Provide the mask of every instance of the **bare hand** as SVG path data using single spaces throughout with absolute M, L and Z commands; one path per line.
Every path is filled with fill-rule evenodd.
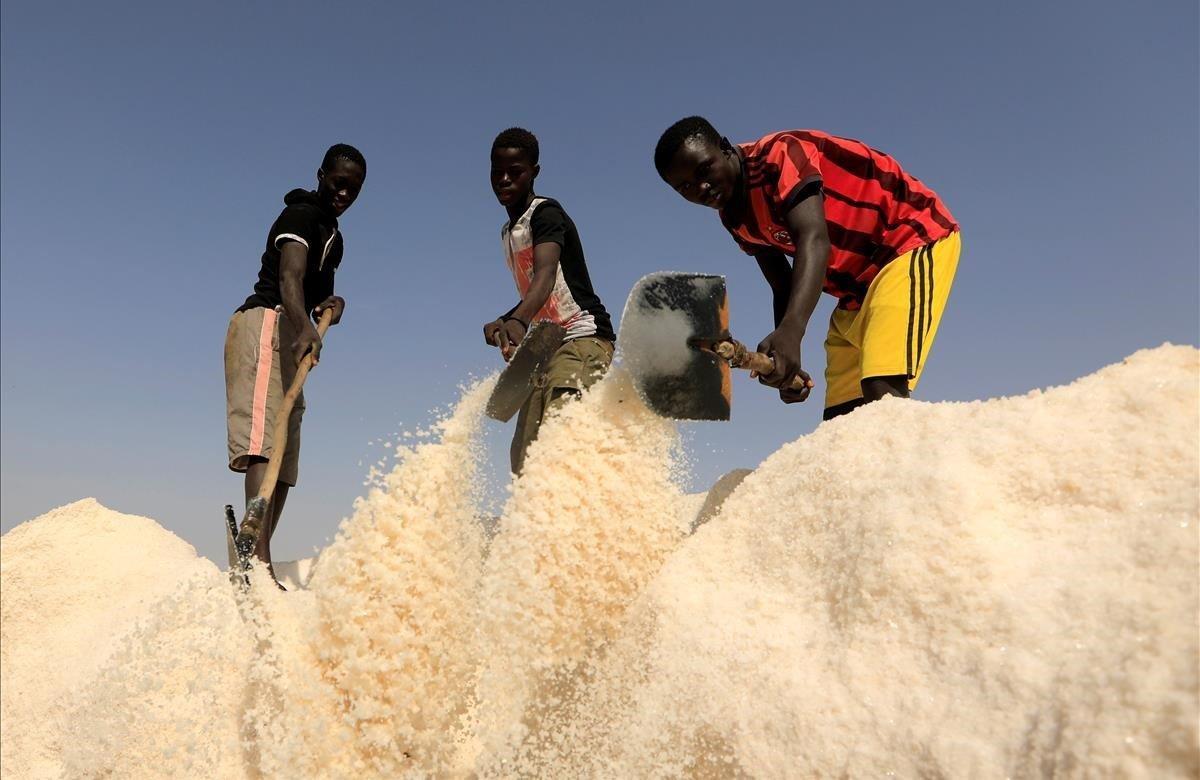
M 292 346 L 292 354 L 298 366 L 308 352 L 312 351 L 312 365 L 315 367 L 319 361 L 319 356 L 322 345 L 322 341 L 315 327 L 309 323 L 307 328 L 297 337 Z
M 779 394 L 781 401 L 788 404 L 805 401 L 809 396 L 814 386 L 814 382 L 808 374 L 801 369 L 796 375 L 805 383 L 800 389 L 796 389 L 794 385 L 779 388 Z
M 502 319 L 497 319 L 491 322 L 487 323 L 483 326 L 484 339 L 486 343 L 492 346 L 500 346 L 499 337 L 499 332 L 503 327 L 503 323 Z
M 774 363 L 774 369 L 769 375 L 758 375 L 759 382 L 779 389 L 781 400 L 787 403 L 801 402 L 807 399 L 814 385 L 813 381 L 808 373 L 801 369 L 801 345 L 803 333 L 784 327 L 779 327 L 764 339 L 759 345 L 757 351 L 772 356 Z M 796 390 L 794 381 L 798 376 L 802 382 L 802 386 Z
M 313 311 L 313 319 L 318 320 L 325 309 L 329 308 L 333 310 L 333 316 L 331 321 L 331 325 L 335 325 L 339 323 L 345 308 L 345 302 L 343 298 L 335 295 L 331 295 L 324 301 L 316 306 Z
M 498 336 L 500 349 L 505 362 L 509 361 L 526 334 L 526 328 L 521 321 L 511 317 L 502 321 Z

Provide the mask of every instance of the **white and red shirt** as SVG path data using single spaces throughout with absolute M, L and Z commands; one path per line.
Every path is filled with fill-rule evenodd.
M 558 243 L 562 250 L 554 284 L 547 301 L 534 317 L 532 321 L 552 321 L 564 327 L 567 339 L 594 336 L 612 341 L 615 337 L 609 315 L 593 290 L 576 227 L 557 201 L 549 198 L 535 197 L 528 208 L 515 223 L 505 223 L 500 232 L 506 261 L 522 299 L 526 295 L 534 275 L 534 246 L 549 242 Z

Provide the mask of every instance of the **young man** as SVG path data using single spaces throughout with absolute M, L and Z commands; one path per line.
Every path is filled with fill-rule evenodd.
M 343 256 L 343 242 L 337 220 L 355 201 L 365 180 L 366 166 L 362 153 L 350 145 L 338 144 L 329 148 L 318 170 L 316 191 L 294 189 L 284 197 L 285 207 L 270 229 L 254 293 L 237 309 L 229 324 L 224 352 L 227 395 L 227 421 L 229 468 L 246 474 L 245 493 L 247 500 L 259 494 L 269 457 L 283 457 L 279 478 L 271 498 L 269 513 L 254 554 L 270 567 L 270 539 L 278 523 L 290 487 L 297 483 L 301 420 L 306 406 L 301 393 L 289 417 L 285 451 L 278 454 L 273 449 L 274 418 L 302 357 L 311 350 L 315 367 L 322 343 L 314 323 L 325 309 L 333 309 L 332 324 L 339 323 L 346 302 L 334 293 L 334 278 Z
M 773 293 L 775 330 L 759 344 L 758 351 L 773 355 L 776 369 L 759 380 L 779 389 L 783 402 L 805 401 L 814 385 L 801 363 L 801 344 L 821 290 L 838 298 L 825 341 L 827 358 L 824 420 L 886 395 L 907 396 L 915 389 L 936 334 L 955 273 L 960 250 L 959 227 L 937 194 L 906 172 L 892 158 L 860 142 L 810 130 L 779 131 L 750 143 L 732 145 L 702 117 L 688 117 L 672 125 L 661 137 L 655 151 L 655 165 L 662 179 L 688 201 L 718 210 L 723 224 L 743 251 L 754 256 Z M 790 387 L 796 375 L 805 381 L 801 390 Z
M 506 259 L 521 299 L 515 307 L 483 327 L 486 343 L 499 347 L 506 361 L 520 343 L 533 321 L 550 321 L 562 325 L 566 332 L 565 341 L 551 359 L 537 387 L 520 410 L 510 451 L 512 473 L 520 475 L 528 448 L 546 415 L 596 382 L 607 371 L 612 359 L 615 337 L 609 315 L 593 290 L 576 226 L 557 201 L 534 194 L 534 182 L 540 170 L 538 141 L 530 131 L 513 127 L 498 134 L 491 148 L 491 185 L 500 204 L 506 209 L 509 218 L 500 231 Z

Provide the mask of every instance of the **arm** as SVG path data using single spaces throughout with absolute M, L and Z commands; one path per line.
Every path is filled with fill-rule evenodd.
M 317 363 L 321 347 L 321 339 L 305 308 L 304 300 L 303 281 L 307 265 L 307 248 L 301 243 L 294 241 L 287 241 L 281 246 L 280 269 L 280 287 L 285 316 L 288 318 L 293 333 L 298 334 L 291 347 L 293 356 L 297 363 L 311 349 L 314 357 L 313 364 Z
M 780 317 L 777 306 L 778 327 L 758 346 L 758 351 L 773 354 L 777 366 L 773 373 L 761 379 L 764 383 L 776 387 L 785 387 L 791 384 L 793 377 L 800 373 L 810 384 L 796 395 L 782 390 L 781 396 L 785 402 L 805 400 L 811 387 L 811 381 L 801 369 L 801 345 L 809 321 L 820 295 L 828 264 L 830 246 L 821 198 L 810 196 L 799 202 L 787 215 L 787 223 L 796 248 L 796 255 L 787 292 L 787 302 Z
M 807 198 L 795 206 L 787 215 L 788 227 L 796 247 L 796 256 L 792 276 L 788 301 L 781 325 L 798 332 L 802 337 L 821 293 L 828 266 L 830 247 L 821 196 Z
M 557 243 L 545 242 L 534 246 L 534 259 L 532 280 L 524 298 L 509 316 L 514 317 L 525 323 L 530 322 L 546 303 L 556 281 L 561 249 Z
M 774 324 L 777 328 L 782 320 L 787 307 L 790 293 L 792 269 L 785 256 L 777 250 L 764 249 L 754 255 L 764 278 L 768 283 L 772 291 Z
M 506 360 L 523 339 L 532 319 L 544 306 L 554 286 L 561 254 L 561 247 L 552 241 L 535 244 L 532 281 L 522 301 L 507 315 L 485 327 L 485 339 L 499 346 Z M 489 338 L 489 329 L 495 341 Z

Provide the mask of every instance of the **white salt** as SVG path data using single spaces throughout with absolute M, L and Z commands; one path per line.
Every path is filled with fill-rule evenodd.
M 646 411 L 618 369 L 543 429 L 489 544 L 480 530 L 476 434 L 490 382 L 469 389 L 454 412 L 378 478 L 311 571 L 306 591 L 280 593 L 258 575 L 248 594 L 153 521 L 114 513 L 91 500 L 68 505 L 11 530 L 0 542 L 3 777 L 154 776 L 273 777 L 448 776 L 1089 776 L 1194 777 L 1199 773 L 1197 668 L 1200 363 L 1196 349 L 1162 346 L 1065 387 L 1020 397 L 964 404 L 887 401 L 865 407 L 783 447 L 740 483 L 731 479 L 711 502 L 675 487 L 681 461 L 674 427 Z M 698 510 L 708 520 L 686 535 Z

